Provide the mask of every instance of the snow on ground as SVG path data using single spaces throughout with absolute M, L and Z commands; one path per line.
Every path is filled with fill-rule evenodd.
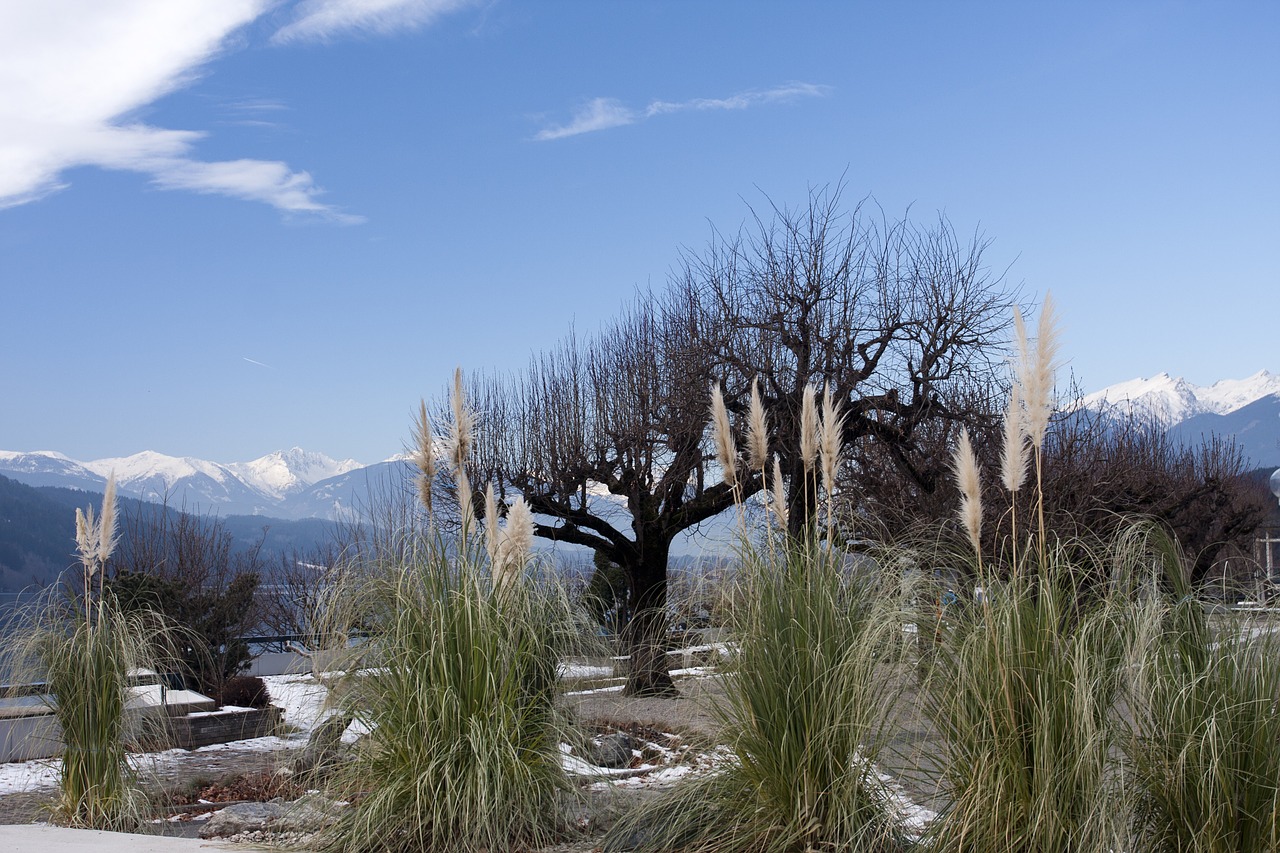
M 603 687 L 577 691 L 568 691 L 563 695 L 570 696 L 580 696 L 598 694 L 621 692 L 625 687 L 624 683 Z
M 51 788 L 57 786 L 61 765 L 61 760 L 49 759 L 7 763 L 0 766 L 0 795 L 19 792 Z
M 328 691 L 325 685 L 309 675 L 264 676 L 273 703 L 283 709 L 285 722 L 293 729 L 289 734 L 211 745 L 193 751 L 174 749 L 131 756 L 131 763 L 143 774 L 169 769 L 189 760 L 194 755 L 231 751 L 274 751 L 302 747 L 316 726 L 335 711 L 323 708 Z M 688 776 L 713 772 L 737 760 L 730 749 L 723 744 L 707 751 L 695 752 L 687 748 L 673 748 L 648 741 L 640 742 L 651 759 L 635 767 L 612 770 L 596 767 L 571 754 L 567 745 L 562 745 L 562 763 L 569 774 L 598 779 L 591 787 L 600 789 L 612 786 L 625 789 L 667 787 Z M 62 764 L 58 758 L 0 764 L 0 795 L 55 788 Z M 912 802 L 903 789 L 890 777 L 878 774 L 888 789 L 892 806 L 910 830 L 919 831 L 936 816 L 933 812 Z M 564 677 L 599 677 L 612 668 L 566 665 Z M 713 668 L 697 667 L 671 671 L 676 678 L 705 678 L 716 674 Z M 590 690 L 569 692 L 569 696 L 622 691 L 623 684 Z M 364 731 L 354 722 L 342 738 L 349 743 Z M 637 749 L 633 754 L 638 758 L 643 754 Z
M 190 758 L 193 753 L 198 755 L 226 751 L 275 751 L 299 747 L 305 744 L 315 726 L 332 712 L 322 710 L 327 688 L 308 675 L 264 676 L 272 703 L 283 708 L 285 723 L 297 730 L 285 736 L 272 736 L 211 745 L 194 750 L 175 749 L 131 755 L 130 761 L 139 771 L 146 773 L 172 766 Z M 57 787 L 62 762 L 55 758 L 0 764 L 0 795 Z
M 620 788 L 635 788 L 666 787 L 689 775 L 713 772 L 737 760 L 728 746 L 718 746 L 709 751 L 693 753 L 673 750 L 648 742 L 647 748 L 660 754 L 661 764 L 648 763 L 641 766 L 640 770 L 652 770 L 642 774 L 633 774 L 626 778 L 597 782 L 591 787 L 601 791 L 611 785 Z
M 284 722 L 288 725 L 308 732 L 334 712 L 324 710 L 323 705 L 328 693 L 327 687 L 310 675 L 280 675 L 263 677 L 272 704 L 283 709 Z
M 605 678 L 614 676 L 614 668 L 610 666 L 593 665 L 576 663 L 561 663 L 556 671 L 561 679 Z

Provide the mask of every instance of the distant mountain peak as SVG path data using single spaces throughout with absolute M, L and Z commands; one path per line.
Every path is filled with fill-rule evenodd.
M 190 477 L 202 475 L 221 483 L 227 479 L 226 469 L 217 463 L 209 462 L 191 457 L 174 457 L 154 451 L 146 450 L 129 456 L 106 458 L 83 463 L 84 467 L 105 478 L 114 473 L 118 484 L 126 488 L 131 484 L 146 481 L 152 489 L 162 484 L 165 489 L 171 488 L 180 481 Z
M 1127 414 L 1155 417 L 1167 428 L 1193 417 L 1204 414 L 1225 415 L 1265 397 L 1280 394 L 1280 378 L 1264 369 L 1244 379 L 1219 380 L 1208 386 L 1198 386 L 1164 372 L 1150 378 L 1139 378 L 1115 384 L 1086 396 L 1081 401 L 1085 407 L 1095 409 L 1108 408 Z
M 66 462 L 74 461 L 65 455 L 56 451 L 42 450 L 22 452 L 8 451 L 0 451 L 0 461 L 7 462 L 17 462 L 29 457 L 33 459 L 48 459 Z
M 322 453 L 306 450 L 295 446 L 287 450 L 279 450 L 245 463 L 232 463 L 226 467 L 249 485 L 277 499 L 302 490 L 318 482 L 360 468 L 361 464 L 351 459 L 337 461 Z

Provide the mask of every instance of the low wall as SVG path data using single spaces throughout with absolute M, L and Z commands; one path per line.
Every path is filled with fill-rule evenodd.
M 274 734 L 282 723 L 282 710 L 275 705 L 260 709 L 199 712 L 169 719 L 167 740 L 173 746 L 187 749 Z M 10 716 L 0 720 L 0 763 L 5 763 L 60 756 L 63 748 L 60 729 L 53 713 L 42 713 L 23 716 Z
M 312 665 L 309 659 L 295 652 L 265 652 L 253 657 L 249 668 L 245 674 L 259 677 L 266 676 L 304 674 L 310 673 Z
M 172 744 L 178 748 L 192 749 L 214 744 L 266 736 L 275 733 L 281 725 L 282 709 L 270 705 L 260 709 L 204 712 L 173 718 L 169 721 Z
M 0 720 L 0 763 L 20 761 L 57 756 L 62 752 L 61 732 L 54 716 L 48 712 L 21 716 L 8 716 Z

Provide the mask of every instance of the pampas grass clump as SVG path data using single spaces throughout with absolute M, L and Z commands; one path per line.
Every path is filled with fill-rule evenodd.
M 940 782 L 950 801 L 930 830 L 931 849 L 942 851 L 1034 851 L 1072 853 L 1115 850 L 1124 822 L 1116 799 L 1108 762 L 1117 737 L 1110 718 L 1125 668 L 1128 631 L 1124 605 L 1109 596 L 1088 597 L 1073 584 L 1079 566 L 1062 562 L 1082 549 L 1051 548 L 1048 564 L 1025 568 L 1004 580 L 978 573 L 985 600 L 950 604 L 929 661 L 922 708 L 945 739 Z
M 719 770 L 677 785 L 615 828 L 606 844 L 626 842 L 643 851 L 757 851 L 761 853 L 821 849 L 888 851 L 907 847 L 885 783 L 874 767 L 888 736 L 883 723 L 895 696 L 889 663 L 902 648 L 901 618 L 893 591 L 881 588 L 876 576 L 853 571 L 840 552 L 829 551 L 814 538 L 807 541 L 788 540 L 769 554 L 745 550 L 731 622 L 738 648 L 726 673 L 725 698 L 715 708 L 729 743 L 730 755 Z
M 1222 616 L 1211 632 L 1196 600 L 1154 598 L 1145 604 L 1146 624 L 1159 630 L 1150 632 L 1138 658 L 1130 703 L 1133 709 L 1131 726 L 1123 742 L 1134 796 L 1135 850 L 1157 853 L 1274 853 L 1280 849 L 1280 715 L 1276 709 L 1280 690 L 1280 636 L 1268 621 L 1257 627 L 1233 616 Z
M 1001 483 L 1013 497 L 1024 484 L 1027 444 L 1034 454 L 1039 525 L 1023 549 L 1013 542 L 1011 562 L 983 559 L 981 474 L 967 432 L 962 430 L 952 464 L 960 497 L 958 517 L 968 548 L 934 548 L 927 574 L 938 564 L 956 567 L 983 592 L 975 601 L 965 594 L 949 605 L 929 603 L 919 623 L 934 622 L 933 643 L 924 649 L 923 710 L 945 739 L 940 782 L 949 802 L 927 833 L 931 849 L 948 853 L 993 853 L 1107 851 L 1121 849 L 1125 820 L 1110 761 L 1118 738 L 1112 715 L 1127 662 L 1132 626 L 1124 588 L 1087 586 L 1091 578 L 1125 578 L 1140 570 L 1147 555 L 1079 541 L 1059 542 L 1045 529 L 1040 452 L 1050 414 L 1057 338 L 1051 299 L 1045 297 L 1035 349 L 1030 346 L 1021 316 L 1014 313 L 1019 359 L 1014 365 L 1013 392 L 1006 414 Z
M 875 852 L 905 849 L 907 843 L 876 762 L 886 742 L 885 721 L 895 696 L 891 675 L 904 650 L 899 582 L 885 586 L 869 564 L 853 562 L 811 523 L 801 536 L 789 537 L 781 472 L 776 455 L 773 468 L 773 524 L 766 550 L 753 547 L 744 532 L 729 621 L 737 648 L 725 676 L 723 700 L 714 707 L 729 741 L 729 755 L 716 771 L 681 783 L 614 827 L 605 847 L 631 847 L 644 851 L 751 851 L 758 853 L 827 849 Z M 824 402 L 825 437 L 819 431 L 815 391 L 810 385 L 803 394 L 804 450 L 807 476 L 821 451 L 826 472 L 833 472 L 840 453 L 840 411 L 828 396 Z M 763 437 L 765 418 L 754 387 L 748 421 L 750 465 L 763 467 L 768 446 Z M 717 436 L 729 435 L 729 423 L 713 389 L 713 429 Z
M 5 642 L 4 659 L 20 681 L 44 682 L 64 744 L 57 796 L 50 807 L 55 822 L 74 827 L 113 830 L 137 829 L 148 816 L 148 803 L 127 760 L 128 750 L 144 738 L 141 713 L 126 712 L 132 671 L 155 668 L 162 652 L 169 646 L 170 632 L 154 613 L 123 613 L 109 590 L 103 591 L 103 573 L 116 543 L 114 475 L 108 481 L 100 515 L 76 509 L 76 538 L 83 574 L 80 594 L 66 590 L 53 592 L 26 614 Z
M 503 525 L 493 488 L 486 488 L 484 529 L 475 524 L 466 469 L 474 415 L 467 409 L 459 370 L 451 394 L 450 467 L 458 487 L 461 535 L 448 543 L 432 526 L 397 532 L 389 549 L 367 554 L 347 585 L 336 589 L 324 608 L 327 632 L 345 637 L 358 630 L 369 635 L 365 644 L 349 650 L 337 692 L 339 711 L 368 729 L 353 757 L 335 776 L 336 792 L 354 804 L 321 839 L 323 850 L 362 853 L 377 851 L 478 851 L 524 850 L 553 844 L 566 828 L 564 801 L 575 791 L 562 766 L 561 744 L 580 740 L 557 703 L 559 660 L 580 644 L 580 627 L 563 588 L 552 579 L 531 577 L 528 564 L 534 524 L 530 509 L 519 498 L 511 504 Z M 415 428 L 422 502 L 429 500 L 433 441 L 422 410 Z
M 343 594 L 353 620 L 372 628 L 368 645 L 355 651 L 370 668 L 359 672 L 357 660 L 348 661 L 340 709 L 369 729 L 353 761 L 339 774 L 338 789 L 354 799 L 354 807 L 324 840 L 324 849 L 334 851 L 468 851 L 517 849 L 550 845 L 562 830 L 560 797 L 571 790 L 561 763 L 560 743 L 570 739 L 569 722 L 556 706 L 558 661 L 576 635 L 567 600 L 556 594 L 515 579 L 495 591 L 483 559 L 473 551 L 459 556 L 431 547 L 410 564 L 392 566 Z
M 124 831 L 137 830 L 149 816 L 149 803 L 128 760 L 128 749 L 144 738 L 143 720 L 139 712 L 126 712 L 131 672 L 155 666 L 155 649 L 165 643 L 166 633 L 151 613 L 122 613 L 109 594 L 92 605 L 88 620 L 76 601 L 45 604 L 32 632 L 21 638 L 22 651 L 16 656 L 27 660 L 25 668 L 42 676 L 53 699 L 53 709 L 64 744 L 57 797 L 50 806 L 54 822 L 74 827 Z

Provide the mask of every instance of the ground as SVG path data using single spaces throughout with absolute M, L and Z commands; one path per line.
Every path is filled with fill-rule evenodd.
M 621 696 L 620 685 L 603 670 L 589 666 L 565 671 L 572 680 L 565 698 L 580 719 L 607 728 L 630 730 L 637 753 L 631 767 L 611 772 L 612 781 L 588 786 L 590 807 L 613 814 L 630 800 L 644 797 L 688 774 L 708 771 L 723 752 L 721 732 L 712 706 L 721 689 L 720 678 L 712 669 L 694 668 L 675 671 L 681 695 L 676 698 L 630 698 Z M 273 770 L 289 761 L 291 754 L 302 747 L 320 719 L 324 687 L 310 676 L 284 676 L 267 679 L 274 700 L 285 708 L 285 723 L 295 728 L 291 734 L 187 751 L 173 750 L 140 757 L 139 768 L 155 788 L 165 789 L 170 819 L 154 827 L 160 832 L 194 836 L 209 813 L 229 801 L 265 799 L 290 793 L 269 783 Z M 43 806 L 52 800 L 56 778 L 56 761 L 0 765 L 0 824 L 44 820 Z M 913 711 L 909 695 L 899 706 L 894 743 L 899 753 L 882 769 L 894 777 L 904 803 L 936 807 L 936 792 L 917 783 L 905 768 L 929 757 L 937 748 L 936 738 Z M 555 853 L 586 853 L 598 847 L 598 838 L 554 847 Z

